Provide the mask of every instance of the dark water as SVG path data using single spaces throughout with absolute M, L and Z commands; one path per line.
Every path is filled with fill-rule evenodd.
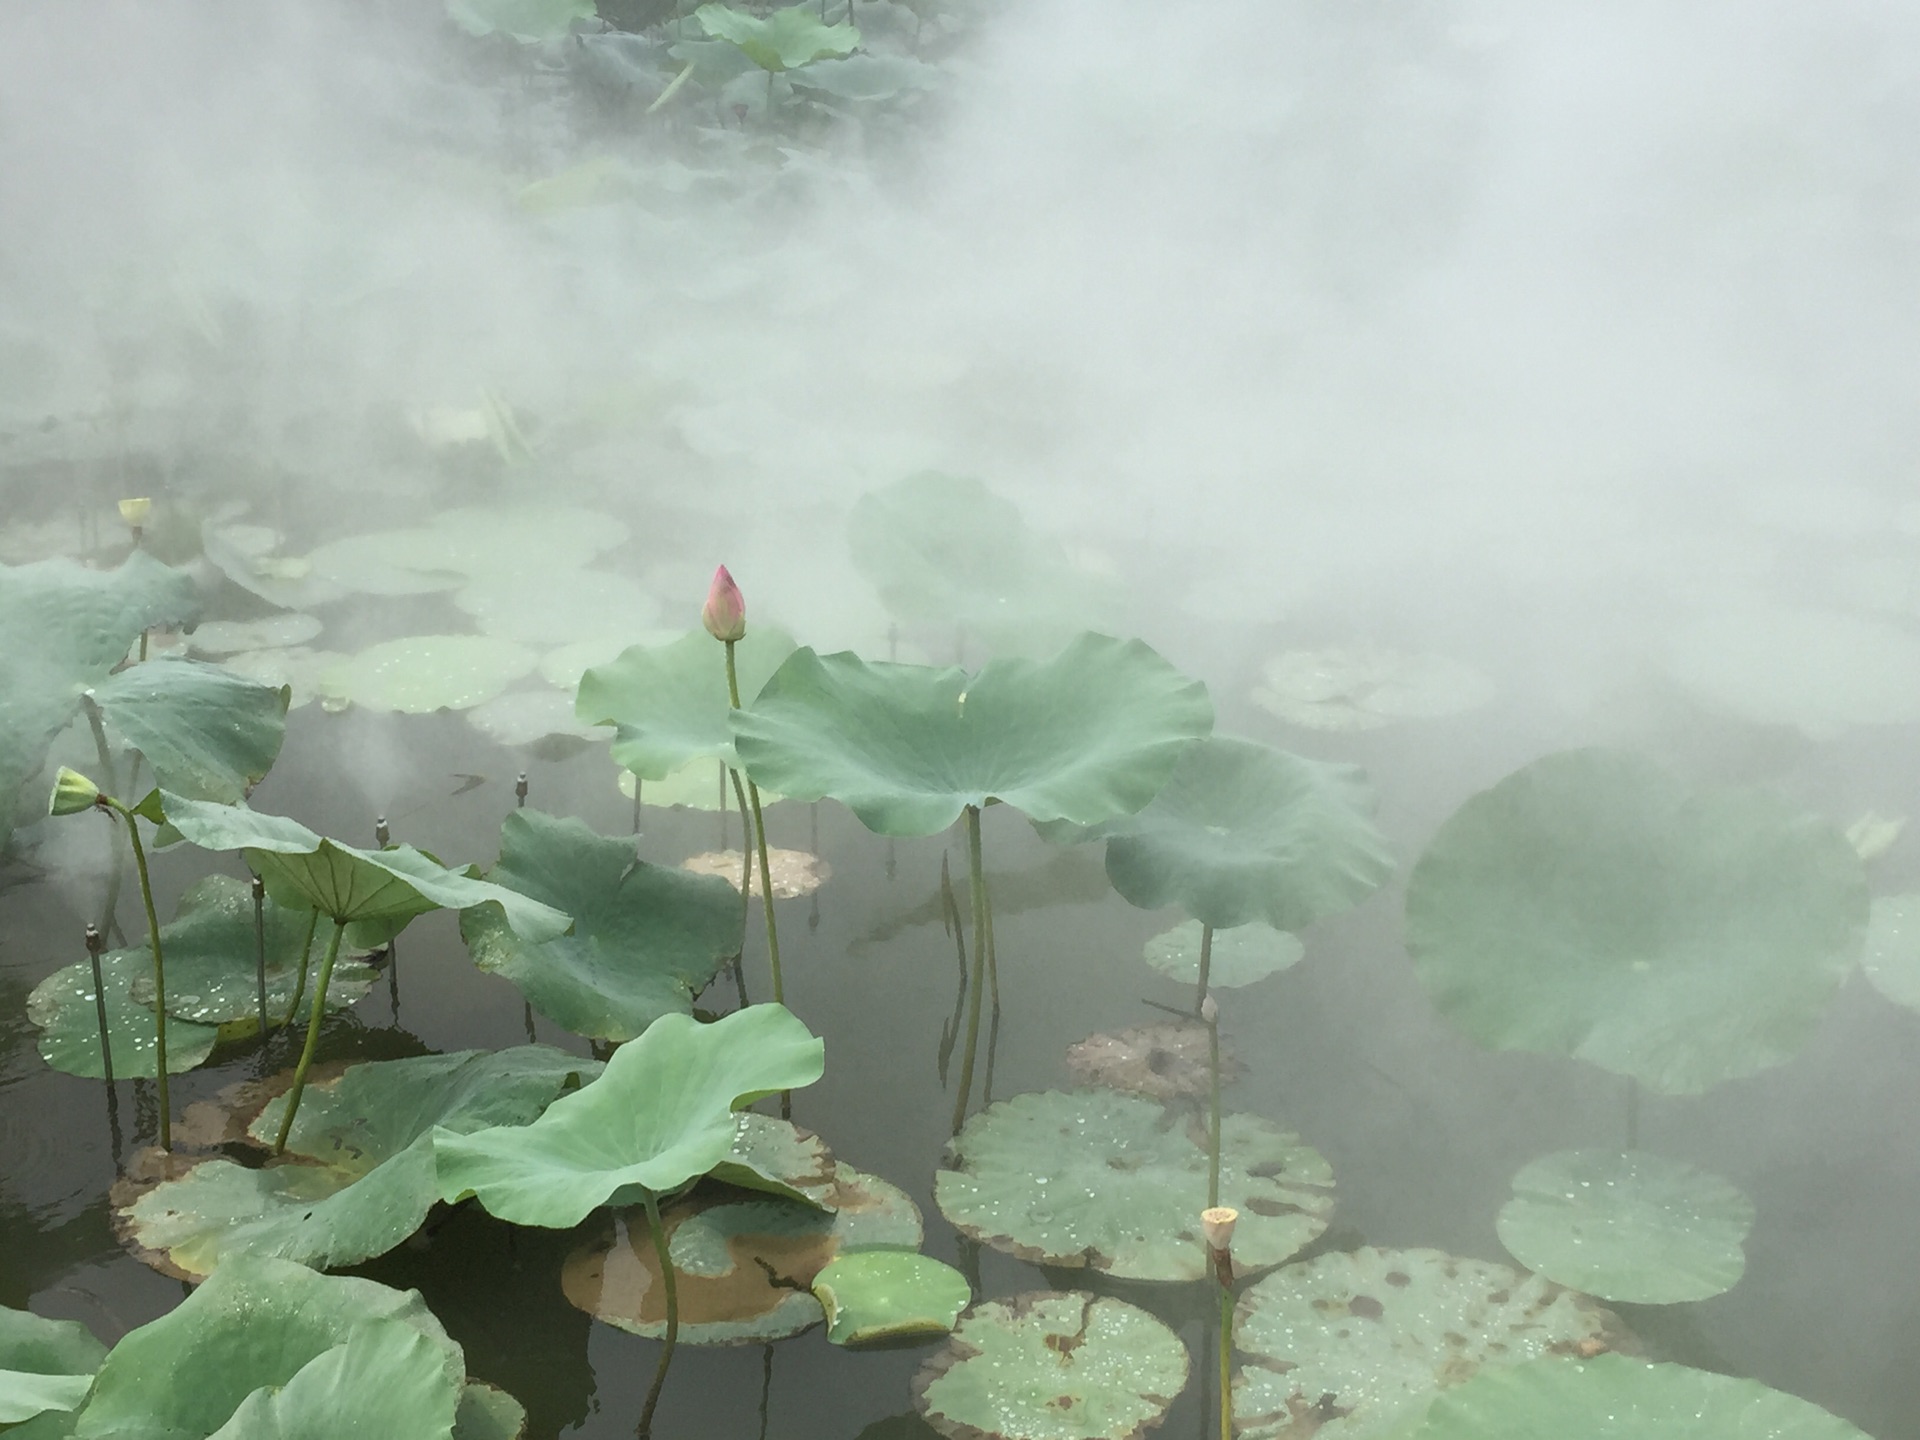
M 1920 1085 L 1920 1023 L 1854 979 L 1809 1047 L 1791 1064 L 1693 1099 L 1642 1098 L 1639 1144 L 1725 1173 L 1758 1204 L 1746 1276 L 1731 1293 L 1698 1305 L 1628 1311 L 1657 1354 L 1754 1377 L 1827 1406 L 1884 1440 L 1920 1434 L 1920 1288 L 1920 1148 L 1913 1116 Z M 1308 935 L 1308 957 L 1291 972 L 1227 997 L 1223 1026 L 1248 1070 L 1228 1104 L 1282 1119 L 1330 1158 L 1339 1186 L 1338 1230 L 1378 1245 L 1429 1245 L 1504 1261 L 1493 1220 L 1519 1165 L 1550 1148 L 1626 1143 L 1626 1082 L 1567 1060 L 1479 1053 L 1432 1013 L 1401 946 L 1398 885 Z M 794 1115 L 850 1163 L 899 1183 L 922 1205 L 931 1255 L 968 1261 L 929 1199 L 952 1104 L 935 1071 L 941 1024 L 954 1004 L 955 954 L 936 917 L 942 838 L 884 844 L 838 807 L 784 804 L 769 812 L 773 842 L 804 848 L 813 826 L 835 876 L 816 898 L 781 902 L 789 1005 L 827 1040 L 826 1078 L 795 1096 Z M 19 865 L 0 901 L 0 1302 L 86 1322 L 107 1342 L 178 1303 L 184 1289 L 121 1253 L 109 1230 L 106 1197 L 117 1159 L 104 1087 L 47 1069 L 21 1013 L 27 990 L 50 970 L 80 957 L 79 928 L 99 904 L 98 880 Z M 470 1208 L 361 1273 L 420 1290 L 466 1350 L 471 1373 L 506 1387 L 529 1408 L 534 1437 L 630 1435 L 654 1364 L 655 1345 L 588 1319 L 564 1302 L 557 1275 L 571 1237 L 513 1231 Z M 1142 1001 L 1178 1002 L 1184 992 L 1140 964 L 1140 944 L 1172 919 L 1135 911 L 1103 889 L 1097 850 L 1050 851 L 1014 813 L 989 811 L 986 844 L 996 888 L 1004 1015 L 992 1079 L 995 1096 L 1067 1084 L 1062 1052 L 1081 1036 L 1155 1018 Z M 369 840 L 375 811 L 391 815 L 394 835 L 456 860 L 490 860 L 522 759 L 480 740 L 455 716 L 383 721 L 296 711 L 281 765 L 254 800 L 345 839 Z M 907 1386 L 929 1347 L 849 1354 L 814 1332 L 775 1346 L 680 1350 L 655 1433 L 831 1440 L 916 1433 Z M 1382 819 L 1405 862 L 1461 798 L 1568 737 L 1522 719 L 1451 722 L 1354 739 L 1303 738 L 1227 704 L 1221 728 L 1369 764 L 1383 795 Z M 527 1040 L 519 993 L 470 966 L 450 915 L 417 920 L 399 942 L 398 1005 L 384 981 L 327 1035 L 324 1057 L 507 1046 Z M 1843 820 L 1912 768 L 1897 753 L 1794 746 L 1762 760 L 1800 798 Z M 598 749 L 564 762 L 531 765 L 532 803 L 624 835 L 633 817 Z M 643 853 L 670 862 L 719 842 L 717 816 L 649 809 Z M 174 1080 L 175 1112 L 263 1063 L 244 1045 L 227 1062 Z M 984 1292 L 1006 1295 L 1064 1279 L 991 1253 L 978 1258 Z M 116 1099 L 121 1153 L 153 1136 L 149 1087 L 121 1083 Z M 1204 1331 L 1190 1296 L 1131 1290 L 1179 1325 L 1205 1375 Z M 158 860 L 162 914 L 210 858 L 176 852 Z M 1673 733 L 1665 748 L 1739 768 L 1712 733 Z M 1207 1434 L 1196 1383 L 1166 1424 L 1170 1435 Z M 747 975 L 757 998 L 767 993 L 756 908 Z M 586 1054 L 585 1044 L 540 1021 L 538 1039 Z M 137 931 L 131 886 L 122 919 Z

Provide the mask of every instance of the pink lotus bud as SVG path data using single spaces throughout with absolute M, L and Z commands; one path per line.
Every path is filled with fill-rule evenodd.
M 716 570 L 702 613 L 702 623 L 710 635 L 724 642 L 740 641 L 745 635 L 745 606 L 744 597 L 725 566 L 721 565 Z
M 1239 1212 L 1229 1206 L 1206 1208 L 1202 1213 L 1203 1230 L 1208 1246 L 1215 1251 L 1228 1250 Z

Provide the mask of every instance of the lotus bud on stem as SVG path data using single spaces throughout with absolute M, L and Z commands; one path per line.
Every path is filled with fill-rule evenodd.
M 714 639 L 730 644 L 743 639 L 745 634 L 745 606 L 743 594 L 725 566 L 721 565 L 716 569 L 702 613 L 703 626 Z
M 1234 1278 L 1230 1244 L 1239 1213 L 1234 1208 L 1214 1205 L 1201 1212 L 1202 1227 L 1209 1250 L 1219 1295 L 1218 1383 L 1219 1387 L 1219 1440 L 1233 1440 L 1234 1427 L 1231 1379 L 1233 1292 Z
M 150 516 L 152 505 L 151 499 L 146 497 L 120 499 L 117 507 L 121 518 L 130 530 L 133 545 L 137 548 L 141 545 L 145 526 Z

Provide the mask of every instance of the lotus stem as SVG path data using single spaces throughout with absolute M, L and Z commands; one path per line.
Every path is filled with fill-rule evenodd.
M 88 719 L 102 776 L 101 788 L 108 793 L 118 793 L 117 778 L 100 708 L 91 695 L 82 695 L 82 705 Z M 118 906 L 124 871 L 124 852 L 115 839 L 110 841 L 111 857 L 106 893 L 99 927 L 104 934 L 111 934 L 118 929 Z
M 1234 1440 L 1234 1421 L 1231 1371 L 1232 1343 L 1233 1291 L 1223 1283 L 1219 1287 L 1219 1340 L 1218 1344 L 1219 1422 L 1219 1440 Z
M 100 1036 L 103 1076 L 110 1093 L 114 1080 L 109 1026 L 101 962 L 101 955 L 105 947 L 104 939 L 98 927 L 90 924 L 85 929 L 85 945 L 89 955 Z
M 1627 1080 L 1627 1089 L 1625 1113 L 1626 1149 L 1636 1151 L 1639 1147 L 1639 1130 L 1640 1088 L 1637 1080 L 1630 1076 Z
M 676 1344 L 679 1321 L 676 1278 L 656 1195 L 651 1190 L 642 1188 L 649 1231 L 661 1271 L 666 1304 L 666 1331 L 654 1378 L 645 1401 L 637 1429 L 638 1440 L 649 1440 L 654 1415 Z
M 734 969 L 740 1004 L 743 1009 L 749 1004 L 744 975 L 744 955 L 748 919 L 750 915 L 753 851 L 743 838 L 742 857 L 742 873 L 740 882 L 741 902 L 741 929 L 740 952 L 735 956 Z M 725 773 L 730 776 L 741 815 L 745 817 L 750 812 L 739 770 L 726 766 Z
M 1221 1141 L 1222 1129 L 1221 1072 L 1217 1003 L 1209 995 L 1201 1003 L 1201 1018 L 1208 1028 L 1210 1100 L 1208 1208 L 1220 1206 Z
M 1196 1015 L 1208 997 L 1210 986 L 1210 970 L 1214 931 L 1214 926 L 1202 921 L 1197 991 L 1196 998 Z
M 972 987 L 968 1002 L 967 1034 L 952 1126 L 953 1133 L 958 1134 L 964 1121 L 971 1090 L 979 1034 L 982 996 L 985 987 L 987 902 L 983 865 L 979 807 L 968 804 L 965 815 L 968 844 L 970 888 L 974 926 Z
M 302 944 L 295 991 L 287 1012 L 277 1028 L 283 1029 L 291 1024 L 304 995 L 309 970 L 312 946 L 320 913 L 316 909 L 310 911 L 309 924 Z
M 268 1038 L 268 1020 L 266 982 L 266 952 L 264 910 L 265 889 L 263 880 L 257 873 L 251 876 L 251 890 L 254 915 L 257 969 L 257 996 L 260 1040 L 263 1046 Z
M 137 819 L 130 810 L 116 802 L 109 801 L 110 806 L 125 820 L 149 929 L 155 990 L 156 1058 L 159 1136 L 161 1148 L 170 1151 L 170 1108 L 166 1037 L 166 1000 L 163 950 L 144 848 L 139 836 Z
M 634 784 L 632 832 L 637 836 L 641 833 L 642 810 L 643 806 L 642 792 L 643 781 L 635 774 Z
M 748 801 L 751 808 L 753 837 L 757 850 L 769 954 L 773 1002 L 780 1004 L 785 1003 L 767 843 L 761 802 L 757 786 L 749 776 L 746 781 Z M 733 710 L 742 709 L 735 657 L 736 641 L 725 641 L 726 665 L 730 700 Z
M 1219 1321 L 1218 1345 L 1219 1440 L 1233 1440 L 1233 1406 L 1231 1385 L 1232 1325 L 1234 1298 L 1234 1274 L 1231 1253 L 1231 1239 L 1239 1214 L 1231 1208 L 1211 1205 L 1202 1214 L 1202 1225 L 1218 1293 Z
M 336 918 L 315 986 L 306 1038 L 294 1075 L 281 1125 L 274 1146 L 275 1156 L 283 1154 L 297 1112 L 306 1080 L 317 1046 L 331 973 L 337 959 L 347 922 Z

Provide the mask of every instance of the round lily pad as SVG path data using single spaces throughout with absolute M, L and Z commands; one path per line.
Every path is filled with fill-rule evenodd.
M 1214 931 L 1209 961 L 1209 988 L 1239 988 L 1291 967 L 1304 956 L 1304 945 L 1299 936 L 1258 923 Z M 1149 940 L 1144 953 L 1147 965 L 1171 978 L 1191 985 L 1198 982 L 1203 926 L 1195 919 L 1175 926 Z
M 1210 1037 L 1208 1027 L 1194 1022 L 1170 1021 L 1128 1028 L 1117 1032 L 1096 1034 L 1069 1047 L 1066 1058 L 1068 1069 L 1078 1083 L 1121 1090 L 1160 1101 L 1207 1096 L 1211 1087 Z M 1238 1079 L 1244 1068 L 1223 1049 L 1221 1065 L 1223 1083 Z
M 1842 611 L 1797 608 L 1756 600 L 1707 613 L 1678 632 L 1670 643 L 1666 665 L 1674 678 L 1691 690 L 1743 718 L 1760 723 L 1793 725 L 1819 736 L 1852 725 L 1908 724 L 1920 719 L 1920 640 L 1904 627 Z
M 974 1307 L 945 1346 L 925 1363 L 912 1384 L 916 1404 L 934 1429 L 951 1440 L 1132 1440 L 1156 1427 L 1187 1383 L 1190 1362 L 1185 1344 L 1162 1320 L 1124 1301 L 1077 1292 L 1034 1292 Z
M 400 595 L 457 589 L 474 577 L 519 573 L 552 575 L 574 569 L 625 542 L 629 529 L 613 517 L 571 506 L 460 507 L 442 511 L 420 526 L 350 536 L 319 547 L 307 557 L 313 576 L 345 589 L 369 594 Z
M 220 658 L 247 651 L 305 645 L 321 633 L 323 626 L 318 617 L 289 611 L 252 621 L 212 621 L 201 624 L 189 637 L 190 648 L 196 654 Z
M 1452 716 L 1480 709 L 1492 699 L 1492 684 L 1473 668 L 1439 655 L 1365 646 L 1286 652 L 1266 664 L 1263 684 L 1253 692 L 1254 703 L 1283 720 L 1305 728 L 1330 731 L 1365 731 L 1404 721 Z
M 581 724 L 575 717 L 572 695 L 561 691 L 543 688 L 508 692 L 465 711 L 467 722 L 494 742 L 504 746 L 529 749 L 541 758 L 564 758 L 603 738 L 594 728 Z
M 1871 903 L 1870 920 L 1861 962 L 1868 979 L 1887 999 L 1912 1009 L 1920 1009 L 1920 893 L 1875 898 Z
M 886 1245 L 918 1248 L 922 1232 L 918 1212 L 903 1192 L 884 1181 L 842 1165 L 837 1168 L 832 1212 L 789 1200 L 766 1197 L 743 1198 L 739 1191 L 709 1183 L 661 1210 L 676 1271 L 681 1341 L 693 1344 L 732 1344 L 769 1341 L 799 1333 L 824 1319 L 822 1307 L 809 1290 L 815 1278 L 842 1249 Z M 632 1209 L 615 1213 L 611 1235 L 572 1254 L 562 1272 L 562 1286 L 573 1305 L 621 1329 L 656 1339 L 665 1334 L 665 1297 L 644 1211 Z
M 38 1048 L 49 1065 L 65 1073 L 98 1079 L 105 1076 L 91 963 L 83 961 L 54 972 L 31 991 L 26 1006 L 27 1019 L 39 1029 Z M 155 1077 L 157 1048 L 154 1010 L 134 1000 L 130 990 L 135 981 L 151 974 L 151 951 L 143 948 L 110 952 L 101 958 L 112 1066 L 116 1079 Z M 195 1068 L 209 1057 L 219 1036 L 217 1027 L 170 1019 L 168 1026 L 168 1073 L 180 1073 Z
M 935 1202 L 954 1227 L 977 1240 L 1037 1264 L 1096 1269 L 1124 1279 L 1170 1282 L 1197 1281 L 1212 1272 L 1198 1222 L 1208 1194 L 1208 1147 L 1204 1126 L 1179 1121 L 1153 1101 L 1111 1090 L 1027 1093 L 993 1105 L 971 1118 L 949 1147 L 950 1167 L 936 1175 Z M 1234 1243 L 1235 1263 L 1246 1272 L 1286 1261 L 1324 1230 L 1333 1205 L 1331 1169 L 1319 1154 L 1260 1117 L 1234 1113 L 1223 1120 L 1219 1202 L 1242 1212 Z
M 586 636 L 629 637 L 638 629 L 650 628 L 658 617 L 658 604 L 646 590 L 625 576 L 584 569 L 551 569 L 543 567 L 485 572 L 453 596 L 456 605 L 471 616 L 483 633 L 535 645 L 577 642 Z
M 1455 1257 L 1435 1250 L 1377 1250 L 1369 1247 L 1283 1267 L 1242 1294 L 1235 1312 L 1235 1344 L 1247 1357 L 1234 1384 L 1235 1414 L 1244 1440 L 1305 1440 L 1314 1435 L 1372 1434 L 1401 1420 L 1417 1417 L 1440 1389 L 1466 1379 L 1485 1364 L 1507 1365 L 1548 1353 L 1584 1353 L 1610 1348 L 1625 1336 L 1616 1318 L 1587 1298 L 1498 1264 Z
M 225 668 L 267 685 L 286 688 L 290 691 L 289 708 L 297 708 L 322 698 L 321 676 L 345 663 L 350 657 L 341 652 L 301 646 L 244 651 L 227 656 L 222 663 Z
M 843 1346 L 949 1332 L 973 1298 L 967 1278 L 952 1267 L 914 1250 L 890 1248 L 862 1250 L 840 1254 L 816 1275 L 812 1291 L 825 1310 L 829 1341 Z
M 728 810 L 738 810 L 730 785 L 713 761 L 697 760 L 685 765 L 659 780 L 641 780 L 630 769 L 621 768 L 616 781 L 619 792 L 631 801 L 638 792 L 647 806 L 681 807 L 710 811 L 718 811 L 723 786 Z M 764 808 L 773 798 L 763 789 L 761 796 Z
M 1483 1047 L 1570 1054 L 1666 1093 L 1693 1093 L 1789 1059 L 1807 1039 L 1852 966 L 1867 919 L 1866 884 L 1859 856 L 1839 832 L 1757 789 L 1692 790 L 1651 762 L 1635 755 L 1595 749 L 1546 756 L 1467 801 L 1441 828 L 1411 874 L 1406 904 L 1407 941 L 1420 979 L 1441 1012 Z
M 787 899 L 798 898 L 815 892 L 832 874 L 831 866 L 821 857 L 806 851 L 768 847 L 768 864 L 772 891 L 776 898 Z M 738 892 L 743 871 L 743 856 L 739 850 L 702 852 L 683 861 L 680 868 L 693 873 L 724 878 Z M 757 893 L 759 882 L 757 853 L 748 877 L 748 893 Z
M 1734 1184 L 1711 1172 L 1642 1151 L 1575 1150 L 1552 1153 L 1530 1162 L 1513 1178 L 1514 1197 L 1501 1209 L 1497 1223 L 1501 1241 L 1522 1265 L 1552 1280 L 1606 1300 L 1642 1304 L 1666 1304 L 1709 1298 L 1734 1286 L 1745 1269 L 1743 1242 L 1753 1223 L 1754 1205 Z
M 536 653 L 515 642 L 487 636 L 439 635 L 409 637 L 381 643 L 354 655 L 324 673 L 318 683 L 323 696 L 377 711 L 425 713 L 440 709 L 465 710 L 497 696 L 534 667 Z

